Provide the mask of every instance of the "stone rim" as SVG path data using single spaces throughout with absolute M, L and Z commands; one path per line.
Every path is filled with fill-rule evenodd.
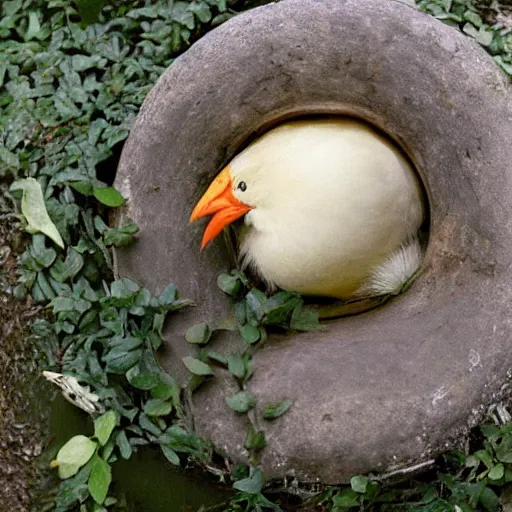
M 165 365 L 180 374 L 180 359 L 188 350 L 182 336 L 187 325 L 220 317 L 227 311 L 227 302 L 215 285 L 216 274 L 230 266 L 221 242 L 197 258 L 201 227 L 186 226 L 186 215 L 209 181 L 253 130 L 295 108 L 346 105 L 386 132 L 394 134 L 414 162 L 431 194 L 431 238 L 423 275 L 404 296 L 381 309 L 335 323 L 328 335 L 297 335 L 272 342 L 256 355 L 256 367 L 264 368 L 250 381 L 251 390 L 264 402 L 296 394 L 296 406 L 278 422 L 265 423 L 269 445 L 262 457 L 263 468 L 272 475 L 294 474 L 303 479 L 337 483 L 356 473 L 386 469 L 431 458 L 480 419 L 488 404 L 500 398 L 512 360 L 506 349 L 512 330 L 506 305 L 512 294 L 510 279 L 512 185 L 510 177 L 512 114 L 509 84 L 491 60 L 473 41 L 404 4 L 387 0 L 285 1 L 243 13 L 205 36 L 166 71 L 146 100 L 123 151 L 116 182 L 129 199 L 126 211 L 142 228 L 138 245 L 118 252 L 119 272 L 159 292 L 168 280 L 174 280 L 184 295 L 197 299 L 200 305 L 167 328 L 168 346 Z M 244 421 L 228 410 L 217 386 L 208 386 L 195 398 L 197 430 L 234 458 L 243 458 Z M 186 250 L 187 262 L 178 254 L 147 269 L 146 261 L 167 248 L 155 226 Z M 145 189 L 149 182 L 163 186 L 157 200 Z M 174 184 L 180 187 L 181 197 L 168 200 Z M 315 396 L 311 388 L 327 390 L 328 397 Z M 300 422 L 307 422 L 309 432 L 301 433 Z M 310 373 L 320 366 L 322 375 Z M 157 213 L 147 209 L 154 202 Z M 229 388 L 221 374 L 217 379 Z M 312 378 L 310 389 L 303 382 Z

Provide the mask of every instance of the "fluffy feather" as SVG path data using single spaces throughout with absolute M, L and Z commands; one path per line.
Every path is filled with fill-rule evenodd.
M 310 295 L 318 295 L 349 299 L 362 293 L 380 294 L 393 293 L 414 273 L 421 263 L 421 249 L 415 238 L 424 216 L 422 191 L 415 173 L 401 153 L 386 139 L 365 124 L 347 119 L 289 122 L 271 130 L 234 158 L 230 164 L 234 197 L 253 208 L 246 216 L 240 251 L 245 265 L 250 265 L 268 284 Z M 242 180 L 246 185 L 244 192 L 238 186 Z

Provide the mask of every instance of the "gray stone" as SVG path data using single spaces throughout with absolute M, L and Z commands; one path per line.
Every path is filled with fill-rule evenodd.
M 512 361 L 511 339 L 512 259 L 512 112 L 510 85 L 487 54 L 472 40 L 403 3 L 389 0 L 285 0 L 236 17 L 205 36 L 171 65 L 148 95 L 124 149 L 115 183 L 130 200 L 120 217 L 131 216 L 142 229 L 137 244 L 117 252 L 119 274 L 133 278 L 158 293 L 169 282 L 175 282 L 184 296 L 193 298 L 198 305 L 172 319 L 166 329 L 167 345 L 162 362 L 172 371 L 185 378 L 181 357 L 190 352 L 182 333 L 197 321 L 213 321 L 226 317 L 229 303 L 216 286 L 216 275 L 233 266 L 221 237 L 203 252 L 198 251 L 204 224 L 187 224 L 191 209 L 215 175 L 244 143 L 276 121 L 304 114 L 352 114 L 366 119 L 390 134 L 410 155 L 425 182 L 431 205 L 430 241 L 422 274 L 408 292 L 375 311 L 328 322 L 325 332 L 273 337 L 255 357 L 256 373 L 249 386 L 260 404 L 288 397 L 296 401 L 289 413 L 274 422 L 262 422 L 269 444 L 262 454 L 263 470 L 272 475 L 296 474 L 302 480 L 320 479 L 328 484 L 343 481 L 354 473 L 388 470 L 432 458 L 466 433 L 484 414 L 487 406 L 507 392 Z M 231 381 L 222 372 L 194 398 L 197 430 L 234 458 L 244 458 L 245 418 L 236 416 L 223 402 Z

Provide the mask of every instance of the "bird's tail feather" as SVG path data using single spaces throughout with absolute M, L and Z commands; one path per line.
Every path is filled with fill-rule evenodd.
M 423 258 L 423 250 L 418 238 L 414 237 L 394 251 L 385 261 L 373 269 L 368 279 L 358 291 L 357 295 L 362 297 L 392 294 L 398 294 L 406 283 L 411 278 L 421 265 Z

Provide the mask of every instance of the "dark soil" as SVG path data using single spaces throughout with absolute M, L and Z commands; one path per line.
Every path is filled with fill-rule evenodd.
M 14 299 L 12 291 L 16 282 L 16 259 L 25 242 L 25 236 L 21 231 L 19 221 L 13 213 L 13 204 L 6 193 L 6 185 L 0 186 L 0 512 L 15 512 L 28 511 L 39 493 L 43 481 L 47 481 L 38 458 L 42 451 L 48 423 L 45 404 L 49 403 L 49 395 L 41 400 L 43 391 L 49 393 L 49 387 L 43 382 L 40 372 L 38 353 L 30 337 L 30 327 L 35 318 L 42 314 L 42 308 L 32 303 L 30 297 L 22 301 Z

